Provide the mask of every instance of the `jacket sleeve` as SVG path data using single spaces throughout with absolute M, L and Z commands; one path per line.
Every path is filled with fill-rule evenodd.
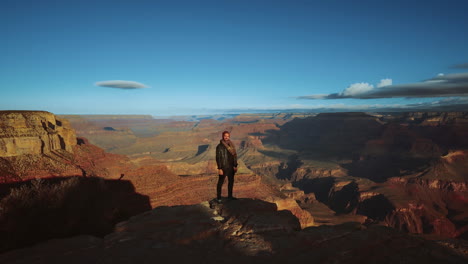
M 234 167 L 238 167 L 237 159 L 237 155 L 235 155 L 234 158 Z
M 222 160 L 221 162 L 222 156 L 220 145 L 219 144 L 216 148 L 216 158 L 217 168 L 219 169 L 223 169 L 221 168 L 222 164 Z

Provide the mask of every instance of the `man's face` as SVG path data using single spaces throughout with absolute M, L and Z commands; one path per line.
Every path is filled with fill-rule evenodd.
M 223 133 L 223 140 L 226 141 L 230 139 L 230 134 L 229 133 L 225 133 L 224 135 Z

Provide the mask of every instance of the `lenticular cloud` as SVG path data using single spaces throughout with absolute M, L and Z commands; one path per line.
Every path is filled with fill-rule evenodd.
M 123 89 L 134 89 L 149 88 L 146 85 L 138 82 L 133 81 L 117 80 L 110 80 L 108 81 L 104 81 L 96 82 L 95 84 L 96 86 L 112 88 Z

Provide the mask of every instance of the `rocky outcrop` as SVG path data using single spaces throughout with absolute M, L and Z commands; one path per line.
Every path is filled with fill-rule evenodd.
M 301 208 L 296 201 L 296 200 L 288 198 L 269 197 L 269 198 L 265 199 L 270 202 L 275 203 L 279 211 L 280 210 L 286 210 L 291 212 L 299 221 L 301 229 L 302 228 L 310 227 L 315 225 L 313 216 L 307 211 Z
M 371 226 L 367 228 L 355 223 L 351 223 L 335 226 L 312 227 L 301 230 L 298 221 L 289 211 L 279 210 L 275 204 L 259 200 L 241 199 L 220 204 L 206 202 L 188 206 L 160 207 L 134 217 L 117 225 L 114 232 L 102 238 L 83 236 L 49 241 L 32 247 L 6 253 L 0 256 L 0 262 L 13 264 L 28 263 L 147 263 L 156 261 L 163 263 L 305 263 L 312 261 L 322 263 L 467 263 L 467 244 L 444 241 L 440 244 L 415 236 L 410 236 L 382 226 Z
M 465 223 L 468 216 L 466 210 L 468 203 L 466 185 L 464 182 L 450 182 L 438 180 L 430 180 L 422 178 L 392 178 L 387 182 L 373 187 L 364 192 L 360 192 L 360 197 L 356 213 L 365 215 L 374 220 L 380 221 L 390 226 L 406 232 L 423 234 L 431 234 L 443 237 L 458 237 L 462 238 L 467 235 L 468 225 Z
M 98 176 L 109 179 L 117 179 L 133 168 L 132 164 L 126 156 L 107 153 L 97 147 L 92 145 L 84 138 L 77 138 L 74 131 L 67 120 L 58 118 L 52 113 L 40 111 L 0 111 L 0 183 L 5 183 L 21 181 L 37 178 L 64 177 L 73 176 Z
M 403 231 L 411 233 L 436 235 L 441 237 L 464 238 L 468 235 L 467 215 L 468 195 L 465 182 L 460 182 L 436 180 L 432 180 L 418 177 L 414 178 L 392 178 L 383 183 L 375 183 L 366 179 L 350 177 L 342 177 L 336 178 L 329 177 L 310 180 L 304 180 L 294 183 L 307 193 L 315 194 L 318 201 L 326 205 L 337 214 L 356 215 L 365 216 L 362 223 L 381 223 Z M 310 211 L 315 218 L 319 219 L 318 223 L 323 222 L 323 217 L 317 217 L 322 211 L 313 210 L 317 205 L 300 204 L 302 208 Z
M 30 179 L 35 178 L 42 178 L 54 176 L 68 176 L 81 175 L 82 171 L 76 165 L 72 164 L 72 159 L 77 141 L 75 133 L 66 120 L 59 119 L 51 113 L 40 111 L 0 111 L 0 183 L 5 183 Z
M 0 111 L 0 157 L 9 157 L 30 154 L 47 154 L 55 150 L 65 150 L 69 152 L 73 152 L 73 146 L 76 145 L 76 136 L 74 131 L 66 120 L 59 119 L 52 113 L 41 111 Z

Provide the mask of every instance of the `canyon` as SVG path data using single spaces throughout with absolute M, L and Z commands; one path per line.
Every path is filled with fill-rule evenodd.
M 320 235 L 326 249 L 334 245 L 333 236 L 344 237 L 343 252 L 349 251 L 352 244 L 362 240 L 366 236 L 376 236 L 382 241 L 403 239 L 409 245 L 424 245 L 452 258 L 454 263 L 467 256 L 468 222 L 468 112 L 387 113 L 255 114 L 196 116 L 159 119 L 148 116 L 56 116 L 48 112 L 0 111 L 0 177 L 2 197 L 7 196 L 13 183 L 19 184 L 33 180 L 68 177 L 101 178 L 107 181 L 124 182 L 132 185 L 134 193 L 148 198 L 144 216 L 138 210 L 125 215 L 131 220 L 117 225 L 112 233 L 102 238 L 83 237 L 66 240 L 78 253 L 83 247 L 95 252 L 104 245 L 111 245 L 113 255 L 120 246 L 112 236 L 125 241 L 131 237 L 142 237 L 137 228 L 155 220 L 154 228 L 163 228 L 165 221 L 179 223 L 180 233 L 188 232 L 186 236 L 156 232 L 169 240 L 153 240 L 162 250 L 192 252 L 187 256 L 202 257 L 189 248 L 214 248 L 209 258 L 219 258 L 219 252 L 243 256 L 269 256 L 306 258 L 306 248 L 302 242 L 316 244 Z M 229 130 L 239 156 L 239 169 L 234 190 L 242 205 L 246 207 L 245 212 L 232 203 L 214 204 L 212 200 L 217 179 L 214 152 L 223 130 Z M 325 258 L 356 263 L 358 258 L 330 255 Z M 295 249 L 285 249 L 279 241 L 287 238 Z M 39 246 L 47 251 L 58 245 L 52 241 Z M 194 211 L 194 218 L 186 221 L 177 217 Z M 18 250 L 4 256 L 9 259 L 20 254 Z M 265 209 L 268 216 L 253 216 Z M 239 235 L 226 235 L 235 227 Z M 225 241 L 221 249 L 211 244 Z M 390 250 L 381 256 L 389 256 L 396 253 Z M 459 250 L 453 255 L 447 247 Z M 131 243 L 123 246 L 131 252 Z M 144 241 L 129 239 L 138 244 Z M 414 237 L 403 233 L 419 235 Z
M 198 119 L 192 116 L 174 121 L 143 118 L 138 121 L 105 117 L 68 117 L 80 136 L 86 137 L 93 143 L 112 153 L 125 155 L 139 161 L 155 159 L 166 165 L 169 170 L 178 175 L 212 175 L 216 173 L 213 158 L 220 131 L 229 130 L 238 149 L 240 163 L 239 174 L 254 175 L 283 194 L 293 198 L 301 208 L 313 215 L 316 224 L 337 224 L 351 221 L 379 223 L 408 232 L 449 237 L 467 237 L 467 224 L 466 205 L 468 173 L 467 150 L 468 116 L 466 112 L 423 112 L 419 113 L 381 113 L 377 114 L 355 113 L 287 114 L 242 114 L 234 116 L 202 117 Z

